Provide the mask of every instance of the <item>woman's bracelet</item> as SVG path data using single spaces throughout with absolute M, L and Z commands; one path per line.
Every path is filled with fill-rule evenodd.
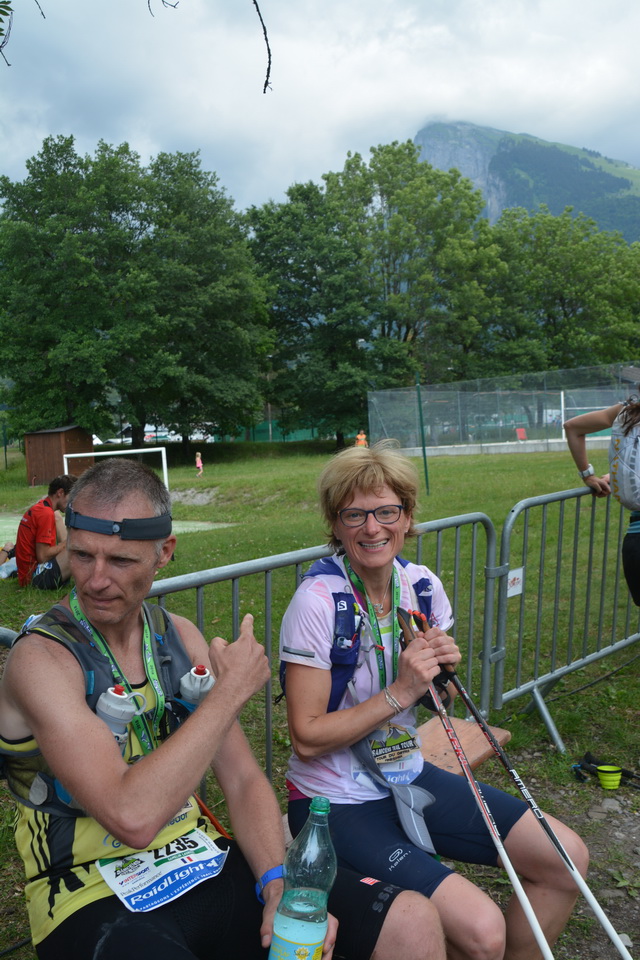
M 394 696 L 391 693 L 388 687 L 383 688 L 383 693 L 388 704 L 394 711 L 395 715 L 401 713 L 404 709 Z

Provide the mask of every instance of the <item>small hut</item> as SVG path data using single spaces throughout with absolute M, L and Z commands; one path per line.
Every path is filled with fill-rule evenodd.
M 31 486 L 47 484 L 55 477 L 65 472 L 63 458 L 65 454 L 88 453 L 87 457 L 69 460 L 67 473 L 78 476 L 94 463 L 92 435 L 76 425 L 57 428 L 37 431 L 25 434 L 24 439 L 27 477 L 27 481 Z

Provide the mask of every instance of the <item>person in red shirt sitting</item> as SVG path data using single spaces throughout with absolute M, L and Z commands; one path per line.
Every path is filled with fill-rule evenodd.
M 20 586 L 31 585 L 41 589 L 56 589 L 68 581 L 70 576 L 69 562 L 66 547 L 66 529 L 62 512 L 66 509 L 69 494 L 77 477 L 65 474 L 54 478 L 49 485 L 47 496 L 40 500 L 26 511 L 19 525 L 15 551 Z

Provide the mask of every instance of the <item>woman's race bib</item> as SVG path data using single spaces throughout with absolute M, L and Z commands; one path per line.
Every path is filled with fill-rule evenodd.
M 368 738 L 374 760 L 378 766 L 379 771 L 390 784 L 410 784 L 422 771 L 424 762 L 420 750 L 420 738 L 413 726 L 395 724 L 390 721 L 370 734 Z M 358 781 L 363 775 L 372 783 L 365 768 L 354 759 L 352 766 L 352 777 Z

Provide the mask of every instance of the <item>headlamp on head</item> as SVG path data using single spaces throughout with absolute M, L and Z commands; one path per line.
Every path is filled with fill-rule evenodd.
M 168 537 L 172 530 L 172 514 L 164 514 L 157 517 L 125 519 L 119 521 L 107 520 L 83 515 L 75 511 L 68 505 L 65 514 L 65 523 L 68 528 L 84 530 L 110 536 L 118 536 L 123 540 L 158 540 Z

